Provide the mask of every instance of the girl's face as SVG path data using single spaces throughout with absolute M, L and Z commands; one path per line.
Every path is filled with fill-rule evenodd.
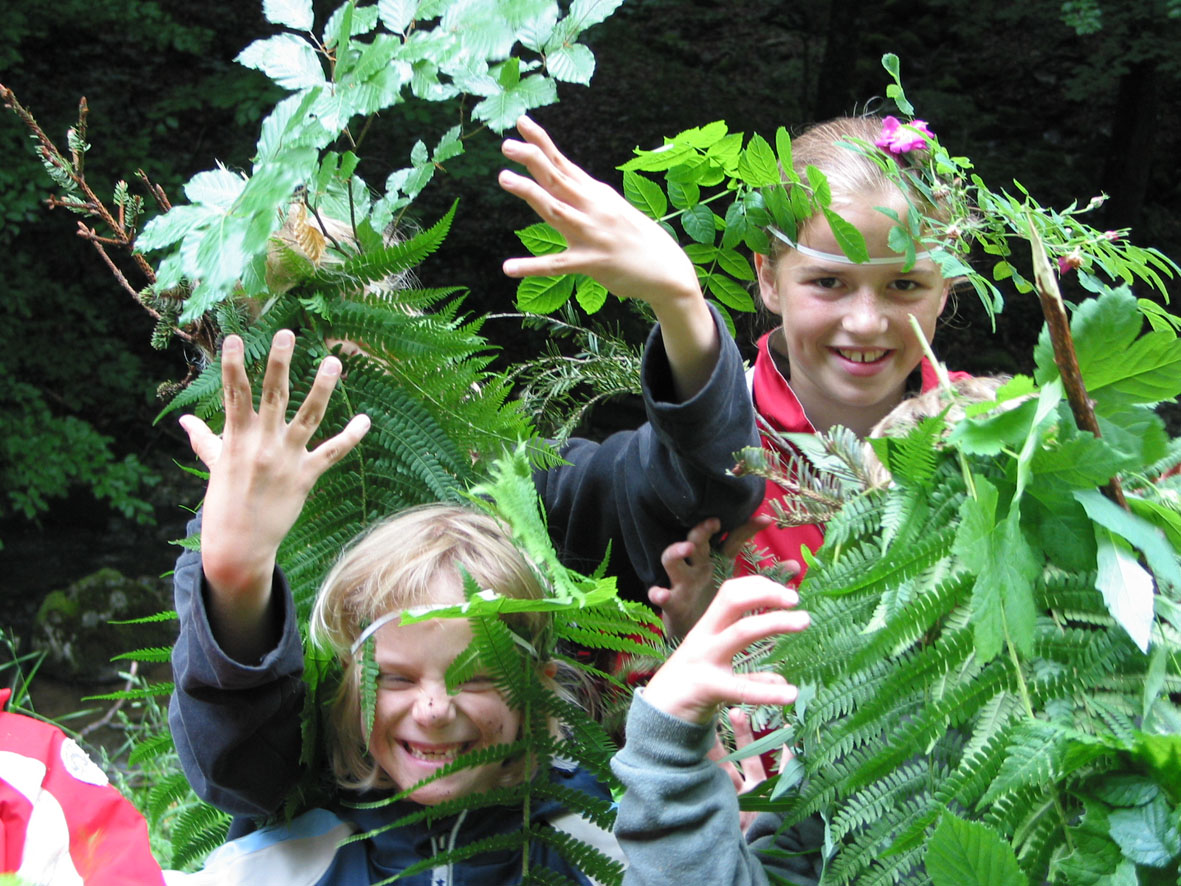
M 375 657 L 379 672 L 374 726 L 369 743 L 370 754 L 401 790 L 407 789 L 452 761 L 460 754 L 516 740 L 521 722 L 520 713 L 510 708 L 489 678 L 479 676 L 462 685 L 454 696 L 447 693 L 444 674 L 454 659 L 466 649 L 473 637 L 468 620 L 447 618 L 402 625 L 392 622 L 379 629 L 375 636 Z M 419 788 L 409 798 L 423 805 L 436 805 L 444 801 L 501 786 L 505 781 L 505 767 L 498 762 L 461 770 Z
M 773 264 L 765 256 L 755 255 L 761 295 L 768 309 L 782 318 L 782 330 L 772 336 L 772 348 L 788 360 L 792 388 L 818 432 L 839 423 L 863 435 L 902 399 L 906 380 L 924 353 L 907 317 L 913 313 L 929 342 L 947 299 L 948 285 L 931 259 L 921 260 L 905 273 L 903 260 L 889 264 L 849 264 L 788 249 Z M 833 205 L 836 210 L 864 234 L 871 257 L 899 257 L 886 243 L 894 221 L 873 207 L 888 206 L 905 218 L 907 203 L 896 190 L 855 204 Z M 801 232 L 800 245 L 833 256 L 844 257 L 826 221 L 813 219 Z

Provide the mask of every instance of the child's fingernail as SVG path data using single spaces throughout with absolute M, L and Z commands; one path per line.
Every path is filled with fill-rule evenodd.
M 273 338 L 273 346 L 278 347 L 290 347 L 294 345 L 294 333 L 289 330 L 284 329 L 278 331 Z

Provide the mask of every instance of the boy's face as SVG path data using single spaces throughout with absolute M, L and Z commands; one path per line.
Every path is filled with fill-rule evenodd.
M 906 379 L 924 354 L 911 326 L 907 315 L 914 314 L 928 341 L 946 302 L 948 287 L 936 265 L 929 259 L 920 260 L 905 274 L 903 261 L 887 264 L 850 264 L 807 255 L 790 248 L 773 264 L 762 256 L 756 256 L 761 295 L 769 310 L 783 318 L 783 330 L 775 345 L 788 359 L 791 386 L 819 431 L 839 422 L 863 433 L 902 399 Z M 897 191 L 856 203 L 834 204 L 834 208 L 864 234 L 871 257 L 899 257 L 886 243 L 893 221 L 873 207 L 886 206 L 905 216 L 907 204 Z M 801 232 L 800 245 L 831 255 L 843 255 L 828 225 L 823 219 L 813 219 Z
M 490 679 L 481 676 L 462 685 L 456 695 L 447 694 L 444 675 L 453 660 L 468 647 L 473 635 L 466 619 L 436 619 L 409 625 L 387 624 L 375 634 L 376 661 L 379 671 L 374 727 L 369 742 L 370 753 L 401 791 L 407 789 L 466 752 L 516 740 L 521 722 L 520 714 L 509 707 Z M 500 762 L 461 770 L 417 789 L 409 798 L 428 806 L 505 784 L 507 771 Z

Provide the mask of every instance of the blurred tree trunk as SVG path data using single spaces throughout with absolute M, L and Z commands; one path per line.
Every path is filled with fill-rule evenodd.
M 1158 128 L 1160 96 L 1160 80 L 1155 59 L 1134 62 L 1120 79 L 1110 144 L 1100 184 L 1101 190 L 1110 196 L 1103 213 L 1106 224 L 1113 228 L 1134 226 L 1138 221 L 1148 188 Z

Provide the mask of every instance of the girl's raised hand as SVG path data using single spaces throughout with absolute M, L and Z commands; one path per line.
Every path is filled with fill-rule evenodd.
M 500 172 L 499 183 L 504 190 L 526 201 L 536 213 L 565 237 L 567 249 L 555 254 L 505 260 L 503 272 L 513 278 L 581 273 L 589 275 L 619 297 L 638 299 L 650 303 L 661 326 L 678 396 L 687 400 L 705 384 L 716 360 L 719 342 L 692 264 L 681 248 L 657 223 L 632 206 L 612 187 L 591 177 L 559 151 L 544 129 L 524 115 L 516 124 L 523 141 L 508 139 L 501 145 L 505 158 L 524 165 L 532 178 L 507 170 Z
M 704 614 L 665 663 L 655 673 L 643 691 L 645 700 L 654 707 L 686 721 L 704 724 L 711 721 L 720 705 L 761 704 L 786 705 L 795 702 L 797 690 L 780 675 L 772 672 L 734 673 L 733 657 L 757 641 L 780 634 L 805 630 L 810 622 L 807 612 L 794 610 L 799 598 L 795 591 L 765 577 L 753 575 L 725 581 Z
M 322 420 L 330 395 L 342 371 L 339 359 L 330 356 L 321 363 L 310 392 L 289 424 L 286 418 L 289 393 L 289 369 L 295 343 L 293 332 L 284 329 L 275 334 L 267 363 L 258 412 L 254 411 L 250 385 L 245 371 L 243 342 L 238 336 L 227 336 L 222 349 L 222 375 L 226 418 L 224 434 L 219 438 L 197 416 L 185 415 L 180 420 L 194 451 L 211 471 L 203 506 L 202 529 L 202 564 L 209 589 L 209 612 L 215 635 L 226 651 L 243 661 L 249 659 L 270 638 L 269 611 L 271 580 L 279 545 L 299 515 L 311 487 L 326 470 L 354 448 L 370 427 L 368 416 L 356 415 L 343 431 L 309 451 L 307 445 Z
M 504 272 L 511 277 L 540 276 L 573 273 L 587 273 L 619 297 L 646 300 L 659 310 L 663 301 L 702 297 L 692 264 L 676 242 L 657 224 L 631 205 L 612 187 L 593 178 L 559 151 L 543 128 L 528 117 L 521 117 L 516 125 L 524 141 L 507 139 L 501 148 L 505 157 L 525 166 L 532 178 L 507 170 L 500 172 L 499 182 L 506 191 L 525 200 L 539 216 L 562 234 L 568 247 L 560 253 L 504 261 Z

